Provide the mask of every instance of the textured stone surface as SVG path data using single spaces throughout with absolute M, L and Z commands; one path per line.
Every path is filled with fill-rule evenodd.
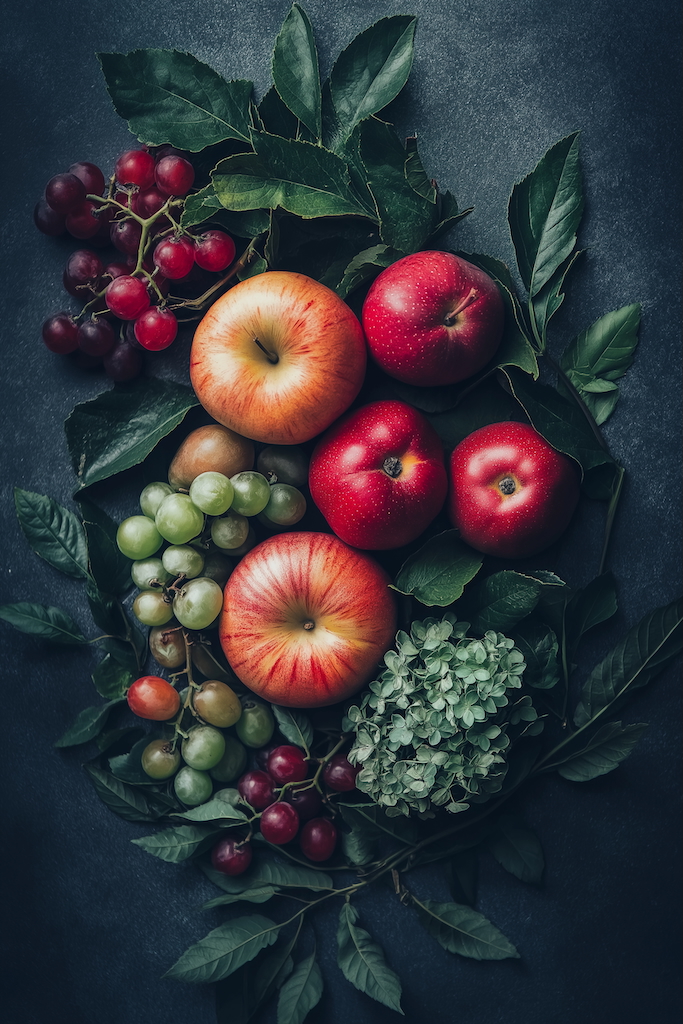
M 640 347 L 605 436 L 629 473 L 611 554 L 622 603 L 617 622 L 588 645 L 586 669 L 644 612 L 675 597 L 680 585 L 680 9 L 672 0 L 568 0 L 560 5 L 541 0 L 416 0 L 411 4 L 309 0 L 305 5 L 317 33 L 323 71 L 356 33 L 383 15 L 412 11 L 419 16 L 414 71 L 403 97 L 390 112 L 402 131 L 420 135 L 422 158 L 429 173 L 475 211 L 452 237 L 454 247 L 513 259 L 505 222 L 508 193 L 555 140 L 580 128 L 587 203 L 580 244 L 586 249 L 554 329 L 557 347 L 605 312 L 636 300 L 644 304 Z M 582 788 L 553 778 L 534 786 L 520 806 L 544 844 L 548 870 L 541 888 L 525 886 L 484 861 L 479 906 L 519 947 L 523 959 L 488 965 L 447 956 L 387 891 L 362 900 L 361 918 L 404 981 L 406 1019 L 413 1024 L 548 1024 L 669 1022 L 678 1019 L 680 715 L 678 671 L 672 670 L 629 706 L 624 718 L 652 724 L 628 761 L 615 773 Z M 3 936 L 4 1008 L 8 1024 L 62 1024 L 212 1024 L 212 992 L 160 979 L 180 953 L 221 919 L 197 909 L 211 889 L 192 868 L 162 864 L 129 842 L 148 830 L 115 817 L 96 799 L 81 766 L 83 750 L 55 751 L 53 741 L 93 699 L 91 654 L 47 648 L 0 625 L 3 648 L 3 908 L 11 914 Z M 77 618 L 87 618 L 82 589 L 31 556 L 13 517 L 12 488 L 15 484 L 69 503 L 73 485 L 60 424 L 72 406 L 104 389 L 102 378 L 73 371 L 42 348 L 41 321 L 66 304 L 60 274 L 71 243 L 43 238 L 33 228 L 31 213 L 48 177 L 80 158 L 109 167 L 132 139 L 110 104 L 94 53 L 157 45 L 190 51 L 228 77 L 253 78 L 258 96 L 269 86 L 270 51 L 290 0 L 204 0 L 53 4 L 40 0 L 31 7 L 8 0 L 3 17 L 2 298 L 3 365 L 2 440 L 3 601 L 32 600 L 69 606 Z M 395 1021 L 393 1013 L 356 992 L 340 977 L 333 945 L 337 911 L 327 910 L 315 928 L 327 990 L 310 1024 Z M 558 569 L 572 584 L 581 585 L 595 572 L 603 508 L 585 503 Z M 97 495 L 115 516 L 129 514 L 140 484 L 133 474 L 115 494 L 103 487 Z M 186 378 L 187 336 L 155 362 L 159 375 Z M 449 898 L 434 870 L 417 877 L 415 891 L 437 898 Z

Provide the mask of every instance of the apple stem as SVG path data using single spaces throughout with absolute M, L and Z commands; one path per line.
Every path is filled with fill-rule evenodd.
M 447 314 L 444 320 L 445 326 L 449 327 L 453 326 L 456 322 L 459 314 L 479 297 L 479 293 L 475 288 L 471 288 L 469 292 L 451 312 Z
M 315 627 L 315 622 L 309 619 L 303 622 L 303 629 L 309 631 L 313 630 Z
M 253 340 L 258 347 L 266 356 L 269 362 L 274 365 L 278 363 L 279 360 L 277 354 L 265 348 L 256 336 Z
M 400 459 L 393 456 L 387 456 L 382 464 L 382 468 L 386 474 L 395 479 L 399 477 L 402 471 L 403 467 Z

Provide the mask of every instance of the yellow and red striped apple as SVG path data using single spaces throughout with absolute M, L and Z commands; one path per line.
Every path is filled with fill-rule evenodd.
M 391 646 L 396 630 L 396 607 L 388 576 L 369 554 L 352 549 L 330 533 L 295 532 L 275 535 L 251 549 L 238 564 L 225 587 L 223 608 L 219 625 L 220 642 L 231 667 L 243 684 L 265 699 L 279 705 L 310 708 L 337 703 L 355 694 L 373 677 L 386 650 Z
M 196 329 L 190 356 L 190 376 L 197 398 L 214 419 L 247 438 L 269 444 L 298 444 L 311 439 L 329 426 L 355 399 L 363 382 L 366 365 L 366 346 L 362 328 L 354 313 L 335 292 L 305 275 L 284 271 L 270 271 L 239 282 L 214 303 Z

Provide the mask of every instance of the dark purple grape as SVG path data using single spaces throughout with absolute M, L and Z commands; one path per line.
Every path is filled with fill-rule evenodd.
M 127 381 L 139 376 L 143 368 L 143 353 L 139 346 L 133 346 L 124 339 L 116 343 L 103 357 L 103 366 L 106 373 L 113 381 L 120 382 Z
M 44 198 L 41 198 L 35 206 L 33 215 L 35 224 L 39 231 L 48 236 L 56 237 L 65 234 L 66 230 L 65 216 L 55 211 L 49 206 Z
M 81 351 L 91 356 L 104 356 L 115 345 L 117 338 L 113 327 L 103 318 L 92 319 L 82 322 L 78 329 L 78 344 Z
M 45 191 L 45 198 L 48 205 L 57 212 L 65 215 L 73 211 L 84 202 L 86 195 L 86 188 L 82 181 L 75 175 L 71 173 L 62 173 L 54 176 L 48 181 Z
M 87 249 L 80 249 L 73 252 L 68 259 L 63 274 L 63 284 L 68 293 L 86 302 L 100 290 L 100 278 L 104 270 L 102 262 L 96 253 Z
M 68 354 L 75 351 L 79 347 L 77 338 L 78 326 L 71 315 L 66 312 L 61 312 L 54 315 L 45 321 L 42 327 L 42 337 L 47 348 L 52 352 L 58 354 Z

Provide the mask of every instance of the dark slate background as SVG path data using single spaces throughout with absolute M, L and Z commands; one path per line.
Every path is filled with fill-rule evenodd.
M 621 401 L 604 433 L 629 474 L 611 553 L 622 603 L 616 623 L 593 640 L 584 665 L 589 668 L 644 612 L 677 596 L 680 572 L 679 354 L 680 350 L 680 10 L 675 0 L 573 0 L 552 4 L 544 0 L 414 0 L 407 10 L 419 16 L 414 73 L 393 114 L 402 133 L 419 132 L 424 166 L 475 213 L 460 226 L 452 245 L 512 260 L 505 215 L 509 192 L 556 139 L 581 128 L 587 203 L 580 241 L 585 250 L 554 332 L 558 347 L 605 312 L 636 300 L 643 304 L 641 340 L 635 364 L 624 381 Z M 548 778 L 527 793 L 520 809 L 542 837 L 547 863 L 543 886 L 524 886 L 489 861 L 482 868 L 479 908 L 515 942 L 522 960 L 480 964 L 449 956 L 414 925 L 413 917 L 386 892 L 363 900 L 362 919 L 403 979 L 405 1017 L 412 1024 L 670 1023 L 679 1019 L 680 743 L 679 672 L 676 667 L 660 678 L 626 710 L 626 721 L 648 721 L 651 726 L 628 761 L 615 773 L 584 787 Z M 52 743 L 92 699 L 92 654 L 45 646 L 0 625 L 3 650 L 3 909 L 10 913 L 3 937 L 4 1008 L 7 1024 L 212 1024 L 212 991 L 162 980 L 161 976 L 186 947 L 221 920 L 198 909 L 211 891 L 193 867 L 165 865 L 130 843 L 148 830 L 119 820 L 97 800 L 81 767 L 83 750 L 56 751 Z M 290 0 L 163 0 L 23 4 L 8 0 L 3 18 L 2 295 L 2 599 L 63 604 L 87 622 L 82 590 L 31 555 L 13 518 L 13 484 L 70 503 L 73 486 L 61 425 L 73 405 L 96 395 L 107 385 L 101 377 L 76 371 L 42 348 L 41 321 L 65 304 L 60 273 L 72 243 L 44 238 L 33 229 L 31 211 L 48 178 L 80 158 L 110 170 L 118 153 L 134 142 L 110 105 L 94 53 L 156 45 L 188 50 L 227 76 L 253 78 L 258 97 L 268 88 L 271 46 Z M 385 1024 L 397 1016 L 349 987 L 335 965 L 335 909 L 315 924 L 327 990 L 310 1022 Z M 378 0 L 307 0 L 325 71 L 352 36 L 385 14 L 406 13 L 406 5 Z M 574 585 L 585 584 L 596 570 L 603 508 L 584 503 L 557 569 Z M 139 480 L 95 494 L 115 517 L 132 514 Z M 154 373 L 182 380 L 186 377 L 188 338 L 154 362 Z M 422 894 L 448 898 L 436 871 L 415 882 Z

